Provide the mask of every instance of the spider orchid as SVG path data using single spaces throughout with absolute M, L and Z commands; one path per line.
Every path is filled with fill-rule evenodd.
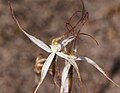
M 50 54 L 43 65 L 41 72 L 41 77 L 37 87 L 36 88 L 34 92 L 35 93 L 36 93 L 39 87 L 42 83 L 48 71 L 51 64 L 52 64 L 53 60 L 56 55 L 66 60 L 71 64 L 73 65 L 76 70 L 77 71 L 78 71 L 78 67 L 76 63 L 75 63 L 73 59 L 70 59 L 72 58 L 68 55 L 62 52 L 61 51 L 63 45 L 64 47 L 70 42 L 74 39 L 74 37 L 70 37 L 62 41 L 62 45 L 58 43 L 58 39 L 55 39 L 53 40 L 51 45 L 50 46 L 50 47 L 45 44 L 45 43 L 31 35 L 30 35 L 24 31 L 22 32 L 32 41 L 38 46 L 47 52 L 50 53 Z M 68 42 L 65 42 L 66 41 Z
M 35 93 L 36 93 L 39 87 L 42 83 L 49 69 L 50 65 L 51 65 L 53 60 L 56 55 L 66 60 L 71 64 L 73 65 L 76 70 L 77 71 L 78 71 L 78 67 L 76 63 L 75 63 L 73 59 L 71 59 L 69 55 L 68 55 L 63 52 L 61 52 L 62 48 L 63 47 L 64 47 L 70 42 L 73 40 L 74 40 L 74 36 L 71 36 L 66 39 L 61 42 L 63 43 L 59 43 L 59 40 L 63 38 L 64 36 L 64 35 L 55 39 L 53 39 L 51 45 L 49 46 L 42 41 L 38 39 L 31 35 L 30 35 L 23 29 L 15 16 L 11 6 L 10 1 L 8 1 L 8 5 L 9 3 L 11 13 L 14 20 L 17 25 L 26 36 L 39 47 L 43 49 L 45 51 L 49 53 L 50 53 L 50 54 L 44 63 L 41 71 L 41 76 L 40 81 L 39 81 L 37 86 L 34 92 Z
M 14 13 L 11 6 L 10 1 L 8 2 L 9 4 L 11 13 L 13 18 L 17 25 L 26 36 L 39 47 L 50 54 L 46 59 L 41 70 L 41 74 L 40 81 L 38 83 L 37 87 L 35 89 L 34 93 L 36 93 L 39 87 L 42 83 L 45 78 L 46 75 L 49 69 L 49 68 L 53 61 L 56 56 L 58 56 L 66 60 L 66 65 L 63 71 L 63 73 L 66 72 L 64 73 L 66 74 L 62 74 L 62 79 L 61 92 L 63 89 L 65 84 L 64 83 L 67 77 L 67 72 L 68 74 L 71 64 L 74 67 L 78 75 L 78 78 L 80 78 L 79 71 L 76 61 L 78 60 L 82 60 L 88 62 L 88 63 L 93 65 L 95 67 L 104 75 L 112 82 L 116 85 L 118 86 L 120 85 L 118 85 L 111 80 L 98 65 L 93 61 L 85 57 L 79 57 L 77 58 L 76 56 L 72 56 L 68 55 L 61 51 L 65 46 L 66 48 L 66 45 L 75 39 L 75 36 L 74 35 L 70 36 L 62 41 L 60 44 L 59 41 L 60 40 L 64 37 L 64 35 L 60 37 L 53 39 L 51 45 L 49 45 L 49 46 L 42 41 L 38 39 L 31 35 L 30 35 L 22 28 L 17 19 L 14 15 Z

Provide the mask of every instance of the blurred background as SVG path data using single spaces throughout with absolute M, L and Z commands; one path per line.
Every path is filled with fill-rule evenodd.
M 35 87 L 34 66 L 36 57 L 41 53 L 46 57 L 49 55 L 47 53 L 38 47 L 33 43 L 22 33 L 13 20 L 10 14 L 9 8 L 6 0 L 0 0 L 0 93 L 32 93 Z M 94 60 L 107 74 L 114 81 L 120 85 L 120 0 L 84 0 L 85 9 L 89 12 L 89 18 L 84 26 L 81 31 L 87 33 L 91 35 L 100 43 L 98 47 L 90 38 L 81 36 L 81 40 L 77 43 L 79 47 L 78 48 L 78 55 L 82 56 L 86 56 Z M 24 29 L 29 33 L 40 39 L 50 45 L 52 39 L 61 35 L 68 30 L 65 28 L 65 23 L 76 10 L 82 10 L 82 5 L 81 0 L 23 0 L 12 0 L 12 6 L 16 16 L 19 21 Z M 111 83 L 99 72 L 95 68 L 90 65 L 86 63 L 78 63 L 84 84 L 85 87 L 88 93 L 120 93 L 120 89 L 115 86 Z M 59 89 L 57 90 L 53 83 L 52 77 L 49 74 L 40 88 L 38 93 L 59 93 Z M 72 93 L 80 93 L 79 85 L 74 78 L 75 83 L 74 84 Z

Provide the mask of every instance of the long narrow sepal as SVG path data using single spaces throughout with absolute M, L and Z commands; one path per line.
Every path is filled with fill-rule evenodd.
M 52 52 L 50 48 L 51 47 L 49 47 L 42 41 L 31 35 L 30 35 L 26 32 L 23 33 L 33 42 L 38 46 L 47 52 L 50 52 L 48 53 Z
M 61 52 L 56 52 L 56 54 L 62 58 L 66 59 L 72 66 L 73 64 L 73 66 L 75 69 L 77 73 L 79 81 L 80 81 L 80 85 L 81 89 L 83 89 L 81 77 L 80 75 L 78 66 L 74 59 L 70 57 L 70 56 L 65 54 Z M 84 90 L 82 90 L 83 92 L 81 93 L 84 93 Z
M 64 86 L 68 84 L 65 84 L 69 82 L 65 82 L 67 79 L 68 74 L 71 64 L 67 62 L 65 65 L 64 69 L 63 69 L 61 81 L 61 86 L 60 93 L 63 93 L 63 91 L 67 93 L 68 93 L 68 89 L 67 91 L 68 87 L 69 86 Z
M 110 79 L 104 71 L 92 60 L 90 58 L 84 57 L 79 57 L 75 60 L 83 60 L 83 61 L 88 63 L 95 67 L 97 70 L 98 68 L 98 72 L 99 71 L 110 81 L 115 85 L 120 88 L 120 85 L 119 85 L 116 83 L 111 79 Z
M 73 66 L 77 71 L 78 69 L 78 67 L 75 61 L 73 60 L 75 59 L 73 59 L 68 55 L 62 52 L 56 52 L 57 55 L 62 58 L 67 60 L 72 66 L 73 64 Z
M 69 60 L 68 58 L 68 62 L 72 62 L 71 63 L 75 69 L 77 73 L 78 78 L 80 83 L 80 86 L 82 93 L 86 93 L 85 92 L 82 81 L 81 76 L 79 70 L 79 69 L 75 60 L 71 59 Z
M 9 0 L 8 1 L 8 3 L 10 8 L 11 14 L 15 22 L 21 31 L 32 41 L 38 46 L 44 50 L 48 52 L 51 52 L 51 50 L 45 43 L 31 35 L 30 35 L 24 30 L 15 16 L 11 5 L 11 1 Z
M 69 71 L 67 79 L 68 83 L 68 93 L 71 93 L 72 89 L 73 81 L 73 66 L 71 66 Z
M 63 93 L 71 93 L 72 87 L 73 74 L 73 66 L 69 63 L 68 62 L 65 64 L 70 64 L 70 66 L 68 74 L 65 81 L 64 82 L 64 88 L 62 89 L 64 89 Z
M 75 39 L 75 37 L 73 36 L 69 36 L 69 37 L 63 40 L 61 44 L 62 44 L 63 48 L 64 47 L 69 43 Z
M 64 85 L 63 89 L 63 93 L 70 93 L 69 88 L 69 78 L 67 77 L 65 82 Z
M 52 62 L 55 56 L 55 53 L 51 53 L 46 60 L 42 68 L 41 73 L 41 77 L 39 82 L 38 83 L 37 87 L 35 89 L 34 93 L 36 93 L 39 87 L 42 83 L 47 73 Z

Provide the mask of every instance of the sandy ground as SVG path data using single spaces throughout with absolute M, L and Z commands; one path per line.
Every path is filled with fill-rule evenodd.
M 14 22 L 10 14 L 9 8 L 6 0 L 0 0 L 0 93 L 32 93 L 35 87 L 35 83 L 34 72 L 33 70 L 36 57 L 42 52 L 46 58 L 48 55 L 46 52 L 39 48 L 28 39 L 19 29 Z M 87 56 L 91 58 L 96 61 L 113 80 L 119 84 L 120 84 L 120 0 L 84 0 L 85 7 L 89 14 L 89 18 L 87 22 L 84 26 L 81 31 L 89 34 L 96 38 L 99 43 L 98 47 L 90 38 L 81 36 L 82 41 L 78 42 L 78 50 L 78 54 L 82 56 Z M 65 23 L 74 11 L 81 10 L 81 1 L 79 0 L 22 0 L 13 0 L 12 5 L 16 16 L 20 22 L 27 32 L 39 38 L 48 44 L 50 44 L 51 40 L 56 37 L 62 35 L 66 30 Z M 101 74 L 97 70 L 91 66 L 85 63 L 79 63 L 81 73 L 84 84 L 88 93 L 120 93 L 120 89 L 115 86 L 111 83 Z M 59 89 L 54 86 L 52 77 L 49 74 L 40 89 L 38 93 L 59 93 Z M 76 79 L 74 79 L 73 89 L 72 93 L 80 93 L 79 85 Z

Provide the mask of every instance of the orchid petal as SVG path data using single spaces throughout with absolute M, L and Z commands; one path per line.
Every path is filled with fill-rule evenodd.
M 82 61 L 84 59 L 81 57 L 79 57 L 75 60 L 78 61 Z
M 67 81 L 67 77 L 71 64 L 67 62 L 65 65 L 65 66 L 62 73 L 61 86 L 60 93 L 63 93 L 63 91 L 68 92 L 68 86 L 66 86 L 68 83 L 65 81 Z M 65 89 L 65 90 L 64 91 L 64 89 Z M 67 83 L 67 84 L 66 84 L 66 83 Z
M 69 86 L 69 78 L 67 77 L 65 82 L 64 83 L 64 87 L 63 90 L 64 88 L 63 93 L 70 93 Z
M 74 58 L 73 60 L 69 55 L 65 54 L 62 52 L 56 52 L 56 54 L 60 57 L 66 59 L 69 63 L 70 61 L 70 65 L 71 63 L 74 67 L 74 68 L 78 69 L 78 67 L 75 61 L 74 62 Z
M 47 52 L 49 52 L 50 54 L 51 50 L 45 43 L 33 36 L 28 34 L 27 32 L 23 31 L 24 34 L 33 42 L 38 46 Z
M 69 37 L 63 40 L 61 44 L 62 44 L 63 48 L 64 47 L 73 40 L 76 38 L 73 36 L 69 36 Z
M 11 2 L 8 0 L 8 2 L 12 16 L 15 22 L 21 31 L 32 41 L 38 46 L 48 52 L 51 52 L 51 49 L 44 43 L 40 40 L 31 35 L 30 35 L 24 30 L 15 16 L 14 12 L 11 6 Z
M 56 54 L 62 58 L 66 59 L 72 66 L 73 64 L 73 66 L 75 69 L 77 73 L 79 81 L 80 81 L 80 85 L 82 86 L 80 86 L 82 90 L 83 89 L 81 77 L 80 75 L 78 66 L 74 59 L 73 59 L 68 55 L 67 55 L 62 52 L 56 52 Z
M 95 62 L 89 58 L 85 57 L 80 57 L 78 58 L 77 59 L 77 60 L 81 60 L 81 59 L 86 62 L 90 64 L 100 71 L 105 77 L 115 85 L 118 87 L 120 87 L 120 85 L 117 84 L 107 76 L 107 75 Z
M 52 62 L 55 56 L 55 53 L 51 53 L 46 60 L 42 68 L 41 73 L 41 78 L 34 92 L 35 93 L 36 93 L 39 87 L 42 83 L 47 73 Z

